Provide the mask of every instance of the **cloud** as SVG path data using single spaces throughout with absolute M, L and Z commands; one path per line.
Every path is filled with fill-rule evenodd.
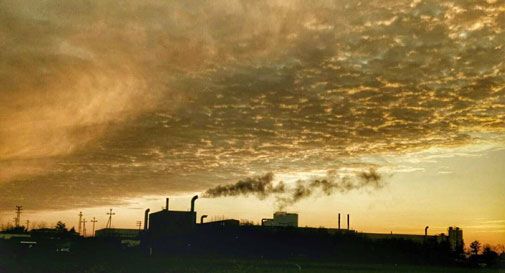
M 77 3 L 53 1 L 3 1 L 0 6 L 0 43 L 0 124 L 0 208 L 8 208 L 20 202 L 39 208 L 61 207 L 87 196 L 89 206 L 113 202 L 121 198 L 163 191 L 184 191 L 201 190 L 229 181 L 236 181 L 253 173 L 321 169 L 330 170 L 364 154 L 405 153 L 434 147 L 466 145 L 475 141 L 474 131 L 502 135 L 505 124 L 504 31 L 503 7 L 498 3 L 431 1 L 362 2 L 348 1 L 258 1 L 166 2 L 129 0 L 119 5 L 111 1 L 86 1 Z

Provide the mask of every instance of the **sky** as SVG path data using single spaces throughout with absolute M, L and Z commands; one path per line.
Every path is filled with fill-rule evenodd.
M 380 187 L 361 186 L 326 193 L 320 189 L 282 209 L 300 213 L 300 225 L 335 227 L 337 213 L 351 214 L 351 227 L 364 232 L 423 233 L 427 224 L 432 234 L 446 232 L 448 226 L 462 227 L 466 242 L 476 239 L 491 244 L 505 244 L 505 2 L 498 0 L 476 1 L 344 1 L 123 1 L 93 0 L 76 2 L 48 0 L 44 1 L 1 0 L 0 9 L 0 223 L 12 222 L 15 205 L 24 206 L 23 220 L 50 224 L 60 219 L 74 226 L 79 211 L 99 219 L 98 226 L 105 225 L 108 208 L 115 208 L 117 225 L 133 228 L 146 209 L 156 210 L 164 205 L 164 198 L 170 195 L 174 209 L 188 209 L 190 197 L 214 187 L 272 174 L 273 182 L 294 189 L 299 181 L 333 179 L 339 183 L 358 183 L 361 173 L 372 170 L 380 176 Z M 228 217 L 258 221 L 278 209 L 278 196 L 257 197 L 252 195 L 198 199 L 197 209 L 213 218 Z

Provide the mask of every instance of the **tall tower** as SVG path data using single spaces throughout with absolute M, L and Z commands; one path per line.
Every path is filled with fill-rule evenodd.
M 79 212 L 79 216 L 78 214 L 79 218 L 78 233 L 81 234 L 82 220 L 82 216 L 83 216 L 82 212 Z
M 106 214 L 110 216 L 109 217 L 106 227 L 107 228 L 111 228 L 112 226 L 112 216 L 116 214 L 112 212 L 112 210 L 113 212 L 112 207 L 109 212 Z
M 350 216 L 351 215 L 347 214 L 347 230 L 350 230 Z
M 91 219 L 92 227 L 92 236 L 95 236 L 95 223 L 98 222 L 95 218 L 94 216 L 92 220 Z
M 19 227 L 20 225 L 20 216 L 22 212 L 23 209 L 22 206 L 16 206 L 16 214 L 15 223 L 15 227 Z
M 85 218 L 82 220 L 83 235 L 83 237 L 86 237 L 86 225 L 85 227 L 86 222 L 87 222 Z

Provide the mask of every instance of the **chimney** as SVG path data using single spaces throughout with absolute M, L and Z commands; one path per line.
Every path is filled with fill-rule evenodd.
M 202 215 L 200 219 L 200 224 L 203 224 L 204 220 L 204 219 L 208 217 L 208 215 Z
M 427 236 L 427 231 L 428 233 L 429 226 L 426 226 L 424 230 L 424 235 Z
M 198 200 L 198 195 L 195 195 L 191 200 L 191 210 L 189 211 L 194 212 L 195 206 L 195 202 L 197 198 Z
M 148 227 L 149 214 L 150 210 L 149 208 L 145 210 L 144 223 L 144 230 L 147 231 Z
M 350 216 L 351 215 L 347 214 L 347 230 L 351 229 L 350 228 Z
M 338 228 L 340 231 L 341 227 L 341 220 L 340 222 L 341 218 L 340 216 L 341 216 L 339 212 L 338 215 Z
M 168 211 L 169 209 L 169 198 L 166 198 L 166 203 L 165 210 Z

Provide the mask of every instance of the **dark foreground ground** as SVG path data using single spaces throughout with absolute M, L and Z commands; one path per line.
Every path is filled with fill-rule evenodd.
M 139 257 L 135 256 L 113 257 L 103 256 L 97 259 L 84 259 L 70 255 L 56 255 L 51 257 L 34 257 L 28 256 L 12 258 L 0 257 L 0 273 L 42 273 L 61 273 L 65 272 L 80 273 L 152 273 L 199 273 L 223 273 L 227 272 L 262 273 L 303 272 L 317 273 L 342 272 L 358 273 L 373 272 L 377 273 L 386 272 L 444 272 L 475 273 L 479 272 L 500 273 L 505 273 L 505 269 L 492 269 L 449 267 L 421 266 L 411 265 L 347 264 L 317 261 L 275 260 L 241 259 L 178 258 L 168 257 Z

